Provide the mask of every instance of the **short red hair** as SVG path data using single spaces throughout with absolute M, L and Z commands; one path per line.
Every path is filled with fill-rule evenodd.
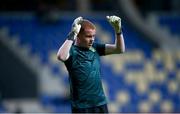
M 96 29 L 95 25 L 91 22 L 89 20 L 83 19 L 83 21 L 81 23 L 81 28 L 79 33 L 83 33 L 86 29 Z

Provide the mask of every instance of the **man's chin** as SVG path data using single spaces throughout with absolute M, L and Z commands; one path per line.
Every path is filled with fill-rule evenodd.
M 89 44 L 89 46 L 92 46 L 94 44 Z
M 88 45 L 88 48 L 92 47 L 92 45 Z

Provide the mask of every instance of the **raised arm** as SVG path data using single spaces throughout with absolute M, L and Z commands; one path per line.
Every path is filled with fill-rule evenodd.
M 106 55 L 111 54 L 119 54 L 125 52 L 125 47 L 124 38 L 122 33 L 121 24 L 121 18 L 116 16 L 108 16 L 106 17 L 108 21 L 114 29 L 115 31 L 115 40 L 114 44 L 106 44 L 105 47 L 105 53 Z
M 80 22 L 84 19 L 81 17 L 79 17 L 75 19 L 72 25 L 72 28 L 70 32 L 67 37 L 67 38 L 60 48 L 59 49 L 57 53 L 57 59 L 61 61 L 66 61 L 69 57 L 70 54 L 69 53 L 71 47 L 75 39 L 76 39 L 81 27 Z

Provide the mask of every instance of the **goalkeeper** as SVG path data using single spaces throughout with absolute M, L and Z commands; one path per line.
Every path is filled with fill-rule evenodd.
M 65 41 L 59 49 L 57 55 L 58 60 L 63 61 L 69 73 L 70 88 L 71 96 L 71 100 L 72 112 L 75 113 L 108 113 L 107 103 L 102 86 L 100 68 L 100 56 L 102 56 L 112 54 L 119 54 L 124 52 L 125 51 L 125 47 L 124 40 L 121 27 L 121 18 L 120 18 L 116 16 L 107 16 L 107 21 L 111 24 L 115 31 L 115 40 L 114 44 L 102 44 L 96 43 L 94 42 L 96 33 L 96 28 L 94 24 L 88 20 L 84 19 L 81 17 L 76 18 L 73 23 L 72 26 L 71 30 L 67 37 Z

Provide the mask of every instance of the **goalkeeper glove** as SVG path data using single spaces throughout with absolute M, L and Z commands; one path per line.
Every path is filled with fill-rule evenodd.
M 82 17 L 79 17 L 75 19 L 72 25 L 71 32 L 68 34 L 67 39 L 70 40 L 74 41 L 76 38 L 81 28 L 81 23 L 83 19 Z
M 121 18 L 117 16 L 106 16 L 106 17 L 108 21 L 114 29 L 117 34 L 121 34 L 122 31 L 121 28 L 122 30 L 121 25 Z

